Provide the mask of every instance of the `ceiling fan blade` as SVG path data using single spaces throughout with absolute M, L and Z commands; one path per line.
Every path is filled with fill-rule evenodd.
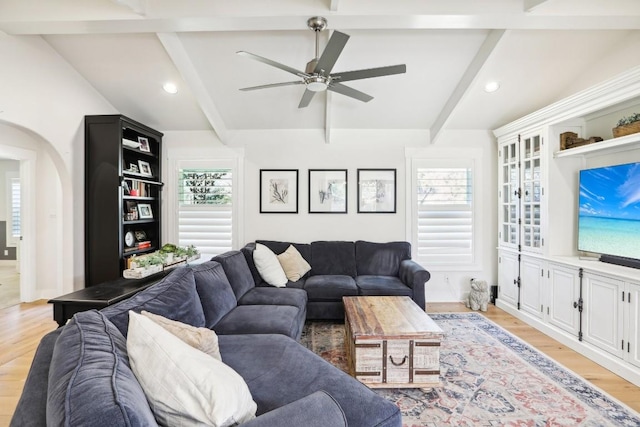
M 307 107 L 310 103 L 316 92 L 306 89 L 301 100 L 299 105 L 298 108 L 302 108 Z
M 363 102 L 368 102 L 374 98 L 369 95 L 357 90 L 347 86 L 337 83 L 331 83 L 326 89 L 335 92 L 354 98 Z
M 357 70 L 339 73 L 332 74 L 331 77 L 341 83 L 343 82 L 378 77 L 406 73 L 406 64 L 401 64 L 397 65 L 366 69 Z
M 238 51 L 237 54 L 243 56 L 247 57 L 277 68 L 295 75 L 302 77 L 308 77 L 309 75 L 301 71 L 280 63 L 271 60 L 248 52 L 242 51 Z
M 349 35 L 342 33 L 338 31 L 334 31 L 328 43 L 319 59 L 314 69 L 314 73 L 321 73 L 326 76 L 329 75 L 343 49 L 349 39 Z
M 245 91 L 249 91 L 253 90 L 269 88 L 285 86 L 293 85 L 297 85 L 304 84 L 304 82 L 302 81 L 293 81 L 291 82 L 287 82 L 270 84 L 255 86 L 251 87 L 241 88 L 238 90 Z

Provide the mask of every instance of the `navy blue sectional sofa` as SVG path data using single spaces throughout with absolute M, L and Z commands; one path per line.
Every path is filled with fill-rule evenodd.
M 360 284 L 357 292 L 381 292 L 381 286 L 371 274 L 379 270 L 358 269 L 357 255 L 349 249 L 348 270 L 337 267 L 345 255 L 336 251 L 334 258 L 310 258 L 316 270 L 305 282 L 306 286 L 279 288 L 257 286 L 249 264 L 241 251 L 232 251 L 199 265 L 177 269 L 157 283 L 128 299 L 99 311 L 94 310 L 78 313 L 64 326 L 46 335 L 38 347 L 20 399 L 11 422 L 12 427 L 55 425 L 78 426 L 157 426 L 156 422 L 139 384 L 129 365 L 126 344 L 129 309 L 138 312 L 144 310 L 195 326 L 213 329 L 217 334 L 222 361 L 234 369 L 245 381 L 257 406 L 256 418 L 242 425 L 249 427 L 326 426 L 400 426 L 402 422 L 399 408 L 340 370 L 325 361 L 298 343 L 309 309 L 325 311 L 324 302 L 336 303 L 341 295 L 355 294 L 352 281 L 345 279 L 330 281 L 324 273 L 341 273 Z M 408 280 L 410 292 L 403 290 L 424 306 L 424 282 L 420 285 L 414 281 L 429 279 L 402 256 L 389 257 L 389 251 L 374 252 L 370 255 L 387 254 L 377 261 L 386 266 L 380 281 L 390 283 L 389 292 L 401 289 L 398 282 Z M 322 300 L 320 291 L 311 286 L 313 276 L 329 285 L 330 301 Z M 329 257 L 325 243 L 316 242 L 307 247 L 312 256 L 315 247 Z M 364 245 L 359 259 L 364 258 L 369 245 Z M 323 303 L 320 308 L 309 304 L 313 301 Z M 337 308 L 326 311 L 333 316 L 338 312 Z M 339 243 L 340 248 L 356 246 Z
M 296 282 L 289 281 L 285 287 L 305 290 L 308 298 L 307 309 L 307 320 L 339 320 L 344 318 L 343 296 L 410 296 L 421 309 L 425 309 L 425 284 L 430 278 L 430 273 L 411 259 L 411 245 L 407 242 L 398 242 L 378 243 L 363 241 L 317 241 L 307 244 L 262 240 L 257 240 L 241 249 L 252 272 L 257 287 L 268 286 L 262 279 L 253 261 L 253 253 L 256 243 L 263 244 L 277 255 L 281 254 L 292 244 L 311 266 L 311 271 Z

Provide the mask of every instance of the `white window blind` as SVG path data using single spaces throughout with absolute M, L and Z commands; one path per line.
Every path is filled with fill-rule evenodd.
M 228 169 L 203 169 L 186 168 L 178 170 L 178 245 L 182 246 L 193 245 L 201 252 L 201 261 L 206 261 L 217 255 L 232 249 L 233 211 L 233 188 L 232 171 Z
M 10 184 L 11 186 L 11 237 L 15 238 L 19 238 L 21 235 L 21 203 L 20 178 L 11 178 Z
M 429 167 L 416 169 L 417 235 L 417 251 L 418 259 L 424 261 L 427 265 L 440 264 L 469 264 L 473 262 L 473 196 L 472 173 L 471 169 L 467 167 Z

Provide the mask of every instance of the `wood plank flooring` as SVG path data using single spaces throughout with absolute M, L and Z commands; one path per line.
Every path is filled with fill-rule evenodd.
M 33 303 L 22 304 L 0 310 L 0 427 L 8 426 L 21 392 L 36 348 L 42 336 L 58 327 L 52 318 L 52 306 L 43 301 Z M 496 307 L 490 304 L 489 311 L 482 314 L 540 350 L 563 365 L 575 372 L 640 413 L 640 388 L 632 384 L 543 334 Z M 427 305 L 427 312 L 459 312 L 470 311 L 460 303 L 434 303 Z

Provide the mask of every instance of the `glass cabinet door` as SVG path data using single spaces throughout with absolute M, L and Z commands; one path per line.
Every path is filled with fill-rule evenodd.
M 541 139 L 540 135 L 533 135 L 521 139 L 521 184 L 522 234 L 521 245 L 522 249 L 528 249 L 539 250 L 541 247 L 541 198 Z
M 500 191 L 501 227 L 499 236 L 500 244 L 506 246 L 517 247 L 519 240 L 519 229 L 518 225 L 519 211 L 519 187 L 520 173 L 518 165 L 519 161 L 518 151 L 519 147 L 518 141 L 514 141 L 503 144 L 500 149 L 500 165 L 501 175 L 500 179 L 501 185 Z

